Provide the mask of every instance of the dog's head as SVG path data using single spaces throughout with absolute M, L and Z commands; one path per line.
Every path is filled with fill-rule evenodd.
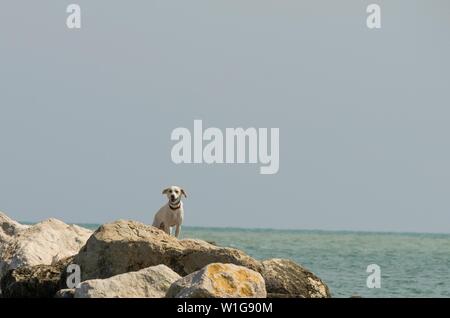
M 176 203 L 180 201 L 181 200 L 181 196 L 187 197 L 186 192 L 181 187 L 175 186 L 171 186 L 163 190 L 162 194 L 168 195 L 167 196 L 168 198 L 170 203 Z

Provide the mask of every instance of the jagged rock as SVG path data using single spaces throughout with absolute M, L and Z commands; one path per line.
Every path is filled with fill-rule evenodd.
M 271 259 L 262 262 L 263 267 L 261 273 L 265 280 L 268 297 L 293 298 L 326 298 L 331 297 L 329 289 L 325 283 L 313 273 L 292 261 L 284 259 Z
M 75 298 L 160 298 L 164 297 L 171 284 L 182 277 L 164 265 L 156 265 L 158 266 L 149 267 L 136 272 L 131 272 L 114 276 L 107 279 L 98 279 L 83 281 L 75 290 Z
M 56 292 L 60 289 L 61 273 L 71 261 L 72 257 L 62 260 L 53 265 L 44 265 L 26 266 L 10 270 L 4 275 L 0 282 L 1 289 L 4 298 L 49 298 L 54 296 Z
M 258 272 L 249 269 L 245 267 L 232 264 L 213 263 L 206 266 L 202 269 L 191 274 L 173 283 L 166 296 L 170 298 L 264 298 L 267 296 L 264 279 Z
M 164 264 L 182 276 L 189 274 L 202 268 L 206 265 L 215 262 L 235 264 L 258 270 L 261 266 L 259 262 L 250 257 L 243 252 L 236 249 L 215 246 L 200 240 L 179 240 L 154 227 L 145 225 L 140 222 L 119 220 L 115 222 L 101 226 L 89 239 L 86 244 L 75 257 L 74 262 L 81 267 L 82 280 L 105 278 L 132 271 L 137 271 L 147 267 Z
M 14 236 L 4 247 L 0 257 L 0 278 L 9 270 L 24 266 L 45 265 L 50 265 L 60 260 L 78 253 L 79 249 L 83 246 L 88 238 L 93 232 L 75 225 L 68 225 L 63 222 L 56 219 L 49 219 L 20 231 L 18 235 Z

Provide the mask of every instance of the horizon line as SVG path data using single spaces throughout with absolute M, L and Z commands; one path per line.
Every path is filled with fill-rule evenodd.
M 437 235 L 450 235 L 450 232 L 430 232 L 395 230 L 372 230 L 340 229 L 322 229 L 314 228 L 316 229 L 294 228 L 283 228 L 261 227 L 254 227 L 224 226 L 217 226 L 195 225 L 185 225 L 182 227 L 189 228 L 207 229 L 232 230 L 245 230 L 268 231 L 283 231 L 287 232 L 292 231 L 317 232 L 345 233 L 377 234 L 399 234 L 410 235 L 414 234 Z M 79 226 L 88 225 L 95 225 L 101 226 L 101 225 L 114 222 L 114 221 L 102 223 L 100 222 L 68 222 L 68 224 L 74 224 Z M 35 224 L 41 222 L 19 221 L 20 223 L 25 224 Z M 135 220 L 135 221 L 143 223 L 143 222 Z

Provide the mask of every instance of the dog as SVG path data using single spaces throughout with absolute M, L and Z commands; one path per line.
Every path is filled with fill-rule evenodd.
M 161 207 L 159 211 L 155 214 L 153 222 L 153 226 L 158 228 L 164 231 L 170 235 L 171 233 L 171 228 L 175 226 L 176 228 L 175 233 L 175 237 L 179 237 L 182 222 L 184 217 L 183 203 L 181 200 L 182 196 L 187 197 L 185 190 L 180 187 L 176 186 L 170 186 L 162 191 L 162 195 L 167 195 L 168 203 Z

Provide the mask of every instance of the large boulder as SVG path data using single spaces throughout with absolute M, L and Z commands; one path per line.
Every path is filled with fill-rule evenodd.
M 182 276 L 189 274 L 202 268 L 208 264 L 216 262 L 225 263 L 231 263 L 257 270 L 261 267 L 260 263 L 237 249 L 218 247 L 199 240 L 179 240 L 154 227 L 133 221 L 121 220 L 101 226 L 90 238 L 74 259 L 74 263 L 81 267 L 81 281 L 92 279 L 102 279 L 132 271 L 137 271 L 147 267 L 164 264 Z
M 149 267 L 136 272 L 125 273 L 111 277 L 107 279 L 98 279 L 83 281 L 75 290 L 74 298 L 163 298 L 166 294 L 171 284 L 182 277 L 164 265 L 156 265 L 158 266 Z
M 45 265 L 51 265 L 63 259 L 78 253 L 78 252 L 92 233 L 91 231 L 75 225 L 68 225 L 63 222 L 56 219 L 50 219 L 29 227 L 21 231 L 5 245 L 0 256 L 0 278 L 9 270 L 24 266 Z
M 278 297 L 282 298 L 286 297 L 291 298 L 326 298 L 331 297 L 329 289 L 323 281 L 313 273 L 292 261 L 284 259 L 271 259 L 262 262 L 263 267 L 261 273 L 264 277 L 268 293 L 268 297 Z
M 169 298 L 264 298 L 267 296 L 264 279 L 258 272 L 249 269 L 245 267 L 232 264 L 226 264 L 214 263 L 206 266 L 202 269 L 191 274 L 173 283 L 166 295 Z
M 61 289 L 60 283 L 61 279 L 61 273 L 71 261 L 72 257 L 58 261 L 53 265 L 45 265 L 25 266 L 10 270 L 4 275 L 0 282 L 1 289 L 3 294 L 2 296 L 6 298 L 49 298 L 54 296 L 57 291 Z

